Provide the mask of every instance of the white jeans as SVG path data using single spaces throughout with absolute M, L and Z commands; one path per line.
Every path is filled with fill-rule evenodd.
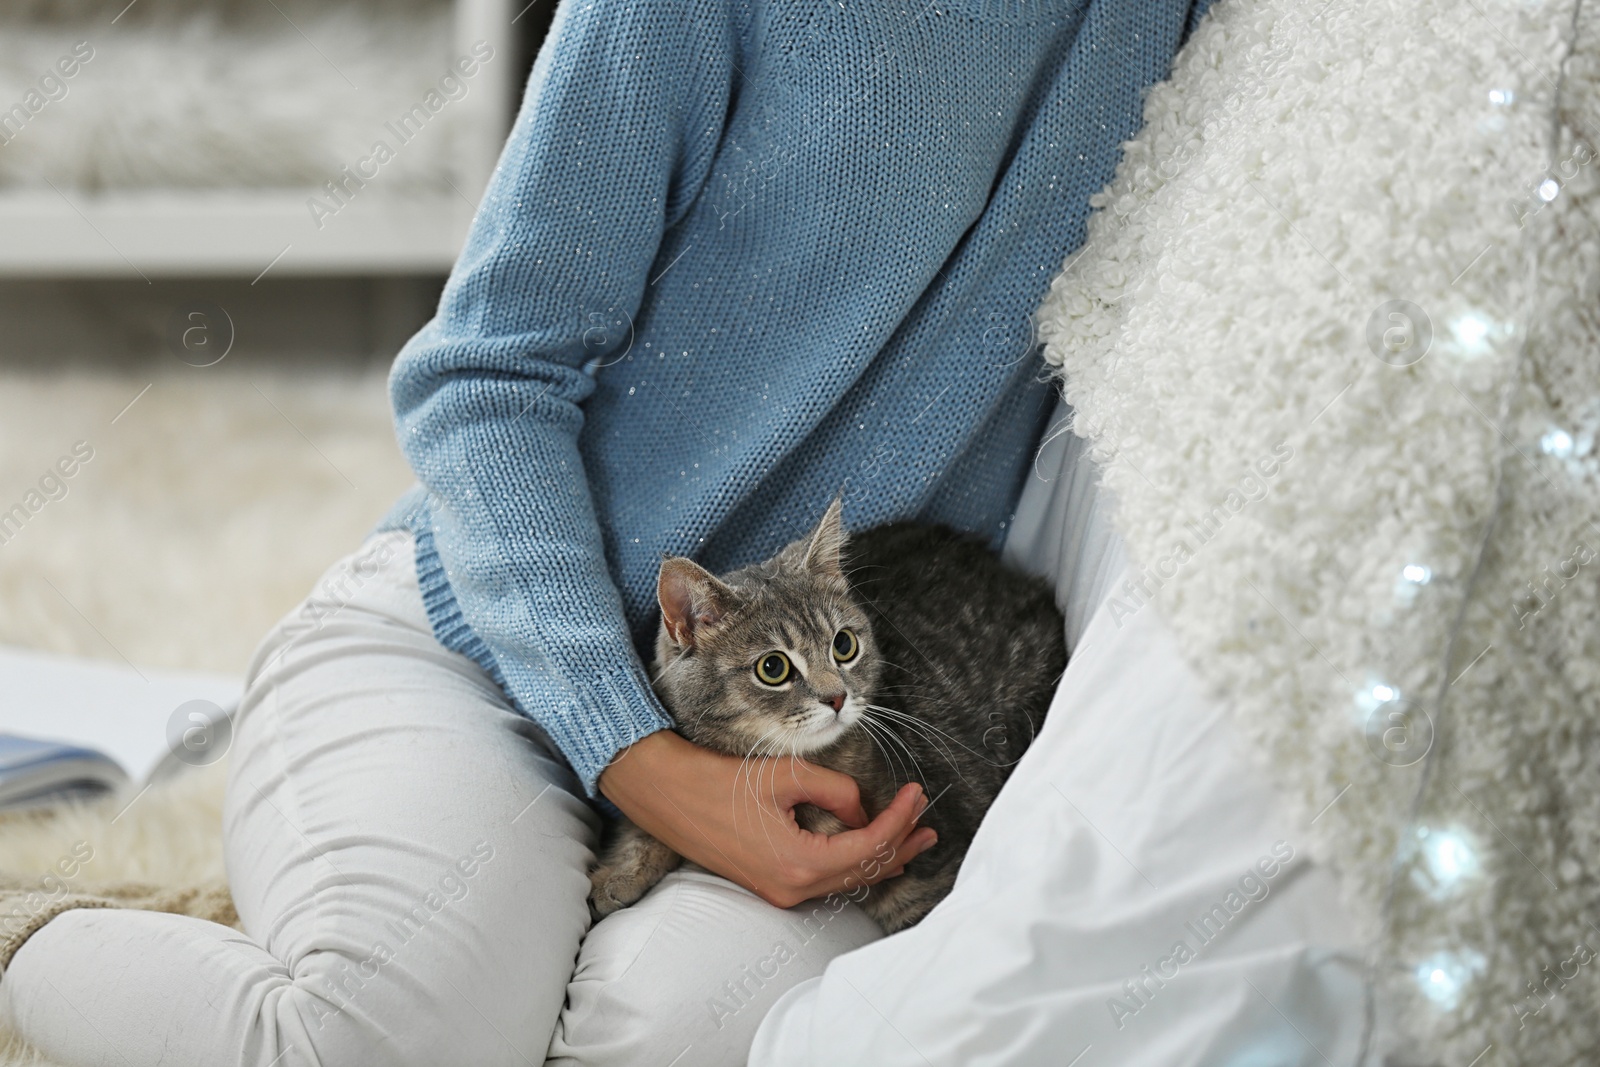
M 80 910 L 59 915 L 22 947 L 0 983 L 0 1014 L 47 1054 L 69 1065 L 411 1065 L 743 1065 L 760 1017 L 782 992 L 822 971 L 831 958 L 881 937 L 878 927 L 851 904 L 836 912 L 815 902 L 786 912 L 715 876 L 691 869 L 673 873 L 641 902 L 589 929 L 586 875 L 601 824 L 570 771 L 535 725 L 514 712 L 484 670 L 434 640 L 420 599 L 409 535 L 386 533 L 331 569 L 306 604 L 278 625 L 256 654 L 235 726 L 224 826 L 228 875 L 245 932 L 179 916 L 126 910 Z

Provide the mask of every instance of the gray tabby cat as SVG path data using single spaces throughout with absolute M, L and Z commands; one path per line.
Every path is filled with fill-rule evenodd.
M 920 781 L 930 802 L 919 823 L 935 828 L 939 843 L 908 862 L 904 874 L 872 887 L 860 904 L 888 932 L 914 924 L 947 894 L 980 821 L 1041 724 L 1066 661 L 1063 619 L 1046 584 L 1008 569 L 978 539 L 934 526 L 898 522 L 866 531 L 847 541 L 836 500 L 813 531 L 768 560 L 717 578 L 687 558 L 667 558 L 659 571 L 658 594 L 662 611 L 653 684 L 682 736 L 702 746 L 742 758 L 791 754 L 850 775 L 859 785 L 863 807 L 874 818 L 906 781 Z M 633 903 L 682 861 L 680 856 L 625 819 L 615 829 L 591 878 L 591 907 L 598 918 Z M 830 835 L 845 828 L 835 815 L 803 803 L 794 810 L 801 827 Z

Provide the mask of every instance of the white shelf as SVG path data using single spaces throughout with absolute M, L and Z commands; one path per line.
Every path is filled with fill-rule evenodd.
M 20 192 L 0 196 L 0 277 L 148 277 L 184 275 L 240 275 L 253 278 L 270 266 L 274 275 L 444 273 L 453 265 L 473 216 L 473 207 L 454 191 L 439 195 L 400 196 L 369 189 L 318 229 L 305 202 L 318 190 L 122 193 L 91 197 L 66 191 Z
M 0 277 L 16 278 L 205 276 L 224 275 L 255 278 L 265 270 L 272 276 L 351 274 L 378 275 L 445 273 L 453 264 L 469 229 L 475 202 L 486 185 L 506 136 L 524 71 L 514 70 L 513 0 L 453 0 L 453 53 L 464 56 L 478 40 L 491 43 L 498 61 L 484 65 L 472 92 L 451 107 L 460 142 L 452 188 L 438 194 L 400 194 L 374 183 L 318 228 L 306 204 L 309 196 L 324 195 L 320 188 L 111 191 L 92 194 L 67 186 L 0 190 Z

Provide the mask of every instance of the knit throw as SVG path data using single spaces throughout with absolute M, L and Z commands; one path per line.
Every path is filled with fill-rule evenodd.
M 1113 615 L 1159 609 L 1298 814 L 1307 846 L 1339 872 L 1349 907 L 1370 945 L 1374 998 L 1402 1020 L 1375 1040 L 1407 1062 L 1591 1064 L 1599 1047 L 1600 917 L 1600 635 L 1596 628 L 1600 567 L 1600 201 L 1594 174 L 1600 134 L 1600 3 L 1576 10 L 1572 0 L 1230 0 L 1216 6 L 1147 101 L 1144 126 L 1097 206 L 1085 248 L 1065 265 L 1038 317 L 1048 354 L 1118 503 L 1116 520 L 1140 571 L 1108 601 Z

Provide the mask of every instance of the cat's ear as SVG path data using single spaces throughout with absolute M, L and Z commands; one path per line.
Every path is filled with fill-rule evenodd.
M 842 497 L 835 497 L 808 539 L 803 559 L 807 568 L 826 575 L 842 576 L 842 554 L 847 537 L 842 522 Z
M 716 625 L 733 606 L 734 592 L 709 572 L 687 558 L 671 557 L 662 562 L 658 579 L 658 597 L 664 626 L 670 639 L 677 645 L 684 648 L 694 647 L 697 629 Z

